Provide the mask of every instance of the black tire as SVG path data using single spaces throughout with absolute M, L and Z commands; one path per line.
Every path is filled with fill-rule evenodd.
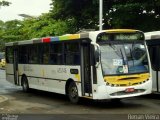
M 115 98 L 117 99 L 111 99 L 111 102 L 116 104 L 121 103 L 121 99 L 119 98 Z
M 67 94 L 68 92 L 68 97 L 71 102 L 75 104 L 77 104 L 79 102 L 79 98 L 78 91 L 76 84 L 73 82 L 72 81 L 69 85 L 67 90 L 68 90 Z
M 22 88 L 24 92 L 29 92 L 29 86 L 27 78 L 24 76 L 22 78 Z

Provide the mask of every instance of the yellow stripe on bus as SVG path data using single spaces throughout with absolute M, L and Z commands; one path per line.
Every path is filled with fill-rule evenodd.
M 72 34 L 74 35 L 69 35 L 69 39 L 79 39 L 80 37 L 80 35 L 78 34 Z
M 75 74 L 75 78 L 79 81 L 80 81 L 80 74 Z
M 106 30 L 107 33 L 133 33 L 138 31 L 139 30 L 126 29 L 112 29 L 110 30 Z

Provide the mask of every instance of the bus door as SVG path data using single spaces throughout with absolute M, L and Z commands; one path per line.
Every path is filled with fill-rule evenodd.
M 19 85 L 18 71 L 18 49 L 16 48 L 14 48 L 14 56 L 13 63 L 14 77 L 14 81 L 15 85 Z
M 91 74 L 91 70 L 90 55 L 91 57 L 90 52 L 90 43 L 82 43 L 81 52 L 81 66 L 82 70 L 81 68 L 82 78 L 82 96 L 90 96 L 88 97 L 92 96 L 92 89 Z

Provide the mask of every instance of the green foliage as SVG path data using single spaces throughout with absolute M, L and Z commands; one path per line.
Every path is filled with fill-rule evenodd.
M 158 0 L 103 0 L 103 16 L 104 20 L 103 23 L 104 23 L 103 27 L 104 29 L 113 28 L 126 28 L 139 29 L 145 31 L 159 30 L 160 28 L 160 21 L 159 23 L 160 17 L 160 1 Z M 98 30 L 99 8 L 99 0 L 52 0 L 52 6 L 51 14 L 54 19 L 69 20 L 73 21 L 71 26 L 74 26 L 75 31 L 77 31 L 81 29 L 88 29 L 86 28 L 94 29 Z
M 10 42 L 20 40 L 22 36 L 20 32 L 21 25 L 21 21 L 15 20 L 11 20 L 13 21 L 8 21 L 4 23 L 3 21 L 0 21 L 0 50 L 4 51 L 2 50 L 4 50 L 4 45 L 6 42 Z
M 3 36 L 2 40 L 6 42 L 11 41 L 16 41 L 21 39 L 20 29 L 21 27 L 21 21 L 17 20 L 11 20 L 13 21 L 8 21 L 4 23 L 4 29 L 5 33 L 4 31 L 2 38 Z
M 66 33 L 68 29 L 68 26 L 66 22 L 61 20 L 53 20 L 50 16 L 49 14 L 45 14 L 41 15 L 41 16 L 37 18 L 25 19 L 22 23 L 22 27 L 21 32 L 23 35 L 23 39 L 28 39 L 44 37 L 49 36 L 56 36 L 61 35 Z
M 4 31 L 4 22 L 0 20 L 0 40 L 2 36 Z
M 118 0 L 114 2 L 113 5 L 107 13 L 107 16 L 104 17 L 107 19 L 110 24 L 112 28 L 128 28 L 139 29 L 143 31 L 148 31 L 159 30 L 160 28 L 160 21 L 159 23 L 160 17 L 160 1 L 154 0 L 127 0 L 121 1 L 123 0 Z
M 3 0 L 0 0 L 0 7 L 3 6 L 9 6 L 11 3 L 7 1 Z
M 4 26 L 4 22 L 0 20 L 0 40 L 2 40 L 2 37 L 4 33 L 4 28 L 3 30 Z M 4 42 L 2 41 L 0 41 L 0 51 L 2 51 L 4 44 Z
M 57 36 L 65 34 L 71 31 L 70 28 L 72 21 L 56 20 L 52 19 L 50 15 L 48 14 L 44 14 L 36 18 L 29 18 L 22 20 L 24 21 L 14 20 L 8 21 L 6 22 L 0 21 L 0 50 L 4 50 L 4 43 L 9 42 L 11 42 L 23 40 L 27 40 L 35 38 L 39 38 L 49 36 Z
M 79 31 L 81 29 L 96 29 L 98 24 L 98 4 L 99 4 L 97 0 L 52 0 L 52 5 L 54 6 L 51 11 L 51 14 L 53 18 L 57 20 L 58 19 L 64 20 L 71 21 L 72 25 L 73 27 L 74 25 L 75 32 Z

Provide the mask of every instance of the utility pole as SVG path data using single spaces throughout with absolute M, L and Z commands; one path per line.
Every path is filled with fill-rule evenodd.
M 103 27 L 103 22 L 102 24 L 103 18 L 103 0 L 99 0 L 99 30 L 102 30 L 103 29 L 102 25 Z

